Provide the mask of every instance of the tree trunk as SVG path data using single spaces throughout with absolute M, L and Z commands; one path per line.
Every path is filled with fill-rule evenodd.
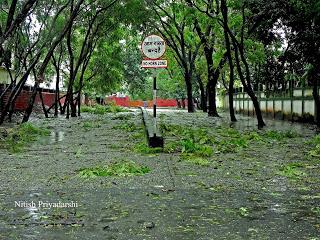
M 230 118 L 232 122 L 236 122 L 237 120 L 235 116 L 234 105 L 234 83 L 235 82 L 231 81 L 231 77 L 230 76 L 229 88 L 229 92 L 228 90 L 229 96 L 228 94 L 229 100 L 229 106 Z
M 71 117 L 77 117 L 77 106 L 74 100 L 73 95 L 72 93 L 72 101 L 70 102 L 71 104 L 70 103 L 71 111 Z
M 229 106 L 230 118 L 232 122 L 236 122 L 237 120 L 235 116 L 234 105 L 233 99 L 234 89 L 234 68 L 233 61 L 231 53 L 231 46 L 230 41 L 227 30 L 226 31 L 227 25 L 227 19 L 224 19 L 224 30 L 225 42 L 227 51 L 227 55 L 229 66 L 230 71 L 229 80 L 229 85 L 228 89 L 229 97 Z
M 41 101 L 42 106 L 43 110 L 44 113 L 46 118 L 48 118 L 48 114 L 46 109 L 45 106 L 43 97 L 42 93 L 42 89 L 40 87 L 38 90 Z
M 60 114 L 63 115 L 64 115 L 66 111 L 66 107 L 67 103 L 66 104 L 67 99 L 67 95 L 66 94 L 65 98 L 64 102 L 65 101 L 60 110 Z
M 185 98 L 182 98 L 181 101 L 182 101 L 181 104 L 183 109 L 187 108 L 186 107 L 185 102 Z
M 181 108 L 181 104 L 178 98 L 176 98 L 177 108 L 180 109 Z
M 238 73 L 241 81 L 245 90 L 248 94 L 252 101 L 254 106 L 257 118 L 258 123 L 258 127 L 259 129 L 264 127 L 265 125 L 262 115 L 259 103 L 257 98 L 253 90 L 252 89 L 251 85 L 246 83 L 241 67 L 240 63 L 238 47 L 234 42 L 235 54 L 235 56 Z M 245 70 L 248 72 L 248 69 Z M 247 76 L 247 78 L 249 77 L 251 76 Z
M 54 116 L 57 117 L 58 117 L 58 109 L 60 102 L 60 92 L 59 88 L 60 78 L 60 69 L 61 55 L 62 54 L 61 52 L 58 61 L 58 63 L 55 59 L 54 55 L 52 56 L 53 62 L 56 69 L 56 81 L 55 102 L 55 107 Z
M 320 74 L 318 74 L 316 73 L 320 70 L 318 69 L 317 68 L 315 64 L 314 66 L 314 70 L 312 72 L 312 76 L 311 76 L 313 80 L 313 96 L 315 103 L 315 123 L 316 123 L 319 128 L 320 126 L 320 101 L 319 90 L 318 77 Z
M 208 99 L 209 103 L 208 110 L 208 116 L 211 117 L 219 117 L 218 110 L 217 112 L 216 94 L 216 90 L 217 82 L 218 80 L 216 75 L 215 77 L 215 74 L 212 68 L 211 69 L 210 71 L 208 68 L 208 74 L 210 74 L 208 77 Z
M 78 117 L 82 116 L 81 115 L 81 92 L 80 94 L 81 90 L 78 95 L 78 100 L 77 98 L 78 106 Z
M 17 99 L 23 89 L 24 86 L 30 74 L 34 67 L 37 63 L 40 57 L 40 55 L 39 53 L 33 62 L 29 67 L 21 78 L 17 85 L 11 90 L 11 93 L 8 98 L 7 102 L 3 108 L 1 112 L 0 121 L 0 125 L 4 122 L 6 115 L 7 117 L 8 111 L 11 111 L 12 112 L 14 108 L 16 99 Z
M 60 97 L 59 94 L 60 96 L 59 85 L 59 76 L 57 72 L 56 88 L 55 97 L 55 109 L 54 116 L 57 117 L 58 117 L 58 109 L 60 100 L 59 97 Z
M 251 85 L 250 74 L 250 70 L 247 61 L 245 57 L 243 46 L 243 42 L 242 40 L 240 44 L 230 29 L 228 25 L 228 8 L 226 2 L 226 0 L 221 0 L 221 10 L 223 17 L 224 21 L 223 22 L 224 31 L 226 31 L 231 38 L 235 53 L 235 60 L 237 68 L 238 73 L 243 86 L 246 92 L 247 92 L 251 99 L 253 103 L 255 110 L 258 122 L 258 129 L 262 128 L 266 125 L 265 124 L 263 120 L 261 111 L 259 103 L 257 98 L 253 90 Z M 246 76 L 245 78 L 241 67 L 240 57 L 245 67 Z M 242 38 L 243 40 L 243 35 Z
M 197 78 L 199 86 L 201 99 L 200 102 L 201 100 L 200 105 L 202 111 L 203 109 L 203 112 L 207 112 L 207 102 L 206 91 L 204 87 L 204 85 L 201 79 L 200 75 L 197 75 Z
M 190 113 L 194 112 L 194 108 L 193 99 L 192 89 L 191 74 L 189 73 L 185 73 L 185 78 L 187 94 L 188 110 L 189 114 Z
M 43 61 L 40 67 L 38 76 L 42 76 L 49 62 L 56 47 L 61 41 L 65 35 L 68 29 L 71 28 L 73 21 L 77 15 L 80 7 L 83 1 L 84 0 L 79 0 L 74 10 L 71 14 L 69 19 L 60 35 L 54 40 Z M 36 58 L 29 68 L 27 72 L 26 72 L 17 86 L 14 94 L 15 95 L 11 94 L 9 104 L 14 104 L 14 103 L 16 99 L 19 95 L 28 77 L 30 72 L 38 61 L 41 55 L 41 52 L 39 52 L 36 57 Z M 25 113 L 23 121 L 28 121 L 30 115 L 32 111 L 35 98 L 37 92 L 34 93 L 38 89 L 34 90 L 31 98 L 30 97 L 29 105 Z M 1 115 L 0 124 L 2 123 L 6 115 L 10 105 L 6 105 L 8 106 L 3 110 Z M 35 86 L 38 87 L 39 83 L 35 83 Z
M 28 122 L 30 116 L 32 112 L 35 100 L 38 90 L 39 84 L 37 80 L 37 78 L 32 92 L 32 95 L 30 97 L 28 106 L 26 110 L 23 118 L 22 123 Z
M 85 92 L 85 105 L 89 105 L 89 97 Z

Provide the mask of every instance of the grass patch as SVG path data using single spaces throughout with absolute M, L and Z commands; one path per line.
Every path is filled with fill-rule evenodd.
M 165 144 L 164 145 L 164 149 L 163 151 L 167 153 L 177 153 L 181 152 L 181 146 L 179 142 L 169 142 Z
M 84 112 L 99 115 L 103 115 L 107 113 L 117 113 L 122 112 L 126 112 L 130 111 L 126 109 L 116 105 L 113 103 L 109 103 L 105 106 L 97 104 L 93 106 L 87 106 L 85 105 L 81 106 L 81 112 Z
M 291 179 L 296 179 L 302 177 L 306 175 L 306 173 L 300 170 L 303 166 L 302 164 L 298 163 L 290 163 L 290 164 L 283 166 L 279 169 L 280 171 L 280 175 L 284 176 Z
M 23 151 L 25 147 L 28 143 L 36 141 L 42 136 L 48 136 L 51 132 L 47 129 L 35 126 L 30 123 L 23 123 L 17 127 L 10 130 L 8 133 L 7 137 L 2 140 L 2 145 L 12 153 L 18 153 Z
M 165 144 L 164 152 L 171 153 L 179 153 L 182 155 L 190 155 L 194 157 L 207 158 L 212 156 L 214 152 L 222 154 L 231 153 L 236 153 L 251 146 L 255 146 L 258 144 L 264 144 L 273 141 L 280 141 L 286 139 L 298 137 L 297 132 L 291 130 L 287 131 L 279 131 L 271 130 L 263 132 L 251 131 L 246 131 L 242 132 L 227 126 L 218 126 L 210 133 L 208 129 L 198 128 L 194 128 L 177 125 L 172 125 L 161 122 L 159 127 L 163 135 L 171 140 Z M 317 151 L 313 152 L 312 155 L 317 155 L 320 150 L 320 144 Z
M 318 217 L 320 217 L 320 207 L 314 207 L 312 208 L 311 209 L 312 214 L 313 213 Z
M 213 150 L 211 146 L 216 140 L 211 136 L 209 136 L 206 130 L 202 129 L 192 129 L 183 127 L 176 125 L 167 125 L 161 122 L 160 129 L 164 136 L 174 136 L 180 139 L 174 142 L 170 142 L 166 144 L 165 148 L 165 152 L 172 153 L 176 152 L 180 152 L 183 154 L 191 154 L 200 157 L 209 157 L 213 154 Z
M 127 161 L 122 161 L 124 162 L 119 162 L 113 163 L 107 166 L 99 166 L 91 168 L 86 168 L 80 169 L 78 175 L 83 178 L 105 177 L 112 176 L 121 177 L 136 176 L 140 176 L 150 172 L 150 168 L 146 166 L 142 166 L 138 164 L 131 161 L 125 162 Z
M 113 129 L 118 129 L 123 130 L 127 132 L 133 132 L 139 129 L 138 128 L 133 122 L 126 122 L 124 123 L 113 127 Z
M 309 150 L 309 154 L 311 157 L 315 157 L 320 158 L 320 134 L 317 135 L 309 142 L 314 145 L 314 147 L 310 152 Z
M 75 155 L 76 158 L 82 158 L 83 156 L 82 147 L 80 146 L 76 152 Z
M 241 207 L 240 206 L 239 211 L 240 216 L 245 217 L 249 216 L 249 212 L 247 208 L 243 207 Z
M 267 138 L 280 141 L 289 138 L 295 138 L 299 136 L 297 132 L 291 130 L 283 131 L 270 130 L 263 133 L 263 136 Z
M 196 157 L 188 155 L 186 156 L 182 156 L 182 160 L 195 165 L 203 166 L 207 166 L 211 163 L 208 160 L 200 157 Z
M 217 143 L 217 150 L 222 153 L 235 153 L 244 148 L 247 148 L 248 146 L 248 142 L 245 137 L 241 137 L 236 139 L 222 140 L 221 141 Z
M 182 145 L 181 153 L 184 154 L 191 154 L 195 156 L 202 157 L 208 157 L 212 156 L 213 152 L 213 151 L 212 147 L 198 143 L 191 139 L 186 139 L 181 141 L 181 147 Z
M 113 120 L 126 120 L 126 121 L 131 119 L 133 116 L 129 114 L 120 114 L 118 115 L 117 115 L 111 118 Z
M 134 151 L 139 153 L 148 154 L 154 154 L 163 152 L 163 149 L 161 148 L 151 148 L 144 143 L 139 143 L 134 146 Z
M 101 126 L 102 125 L 98 122 L 94 121 L 85 121 L 84 123 L 83 121 L 82 127 L 87 131 L 88 131 L 93 128 L 100 128 Z
M 114 102 L 112 102 L 108 103 L 105 107 L 107 112 L 112 113 L 126 112 L 130 112 L 130 110 L 124 108 L 116 105 Z
M 176 152 L 180 152 L 184 155 L 191 155 L 199 157 L 208 157 L 212 156 L 214 147 L 221 153 L 234 152 L 243 147 L 247 147 L 247 142 L 246 138 L 241 136 L 241 135 L 237 130 L 230 128 L 217 128 L 218 138 L 212 135 L 208 134 L 207 130 L 203 129 L 195 129 L 187 128 L 176 125 L 167 125 L 161 122 L 160 128 L 164 136 L 173 136 L 178 138 L 179 140 L 173 143 L 169 143 L 169 146 L 165 146 L 165 151 L 171 153 Z
M 95 105 L 93 106 L 81 106 L 81 112 L 84 112 L 98 115 L 102 115 L 106 113 L 107 113 L 107 111 L 105 107 L 101 105 Z
M 136 140 L 140 140 L 145 138 L 145 136 L 143 132 L 135 132 L 137 133 L 133 133 L 130 137 L 131 139 Z

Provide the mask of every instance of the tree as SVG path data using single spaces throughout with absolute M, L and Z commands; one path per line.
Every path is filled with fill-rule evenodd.
M 246 92 L 247 92 L 253 103 L 258 122 L 258 127 L 261 128 L 266 125 L 263 120 L 261 111 L 259 103 L 257 98 L 253 90 L 251 78 L 251 74 L 250 69 L 247 58 L 245 48 L 245 33 L 246 23 L 245 6 L 243 3 L 237 6 L 233 9 L 241 12 L 241 17 L 242 23 L 238 25 L 240 25 L 239 33 L 240 32 L 238 39 L 236 35 L 231 29 L 228 22 L 226 22 L 229 17 L 228 12 L 228 8 L 226 0 L 221 0 L 221 10 L 223 17 L 222 22 L 220 19 L 221 26 L 223 26 L 224 30 L 230 37 L 233 45 L 236 65 L 239 77 L 244 88 Z
M 292 0 L 288 1 L 282 0 L 279 1 L 251 0 L 248 3 L 253 13 L 254 11 L 256 17 L 251 20 L 256 23 L 252 25 L 251 31 L 263 36 L 261 33 L 265 33 L 264 36 L 268 36 L 268 38 L 264 39 L 265 43 L 271 45 L 282 37 L 275 34 L 276 31 L 282 31 L 286 30 L 285 37 L 285 42 L 288 46 L 282 55 L 280 55 L 279 60 L 283 63 L 280 67 L 290 66 L 291 70 L 290 73 L 293 70 L 300 75 L 300 79 L 304 75 L 303 71 L 307 70 L 308 81 L 313 88 L 313 96 L 316 108 L 316 113 L 315 120 L 318 126 L 320 126 L 320 101 L 319 90 L 320 64 L 318 59 L 320 58 L 320 2 L 317 0 Z M 304 66 L 300 66 L 302 62 Z
M 165 39 L 170 48 L 174 51 L 176 60 L 179 64 L 184 76 L 188 101 L 188 112 L 194 112 L 192 84 L 193 74 L 194 74 L 195 62 L 198 55 L 199 50 L 201 43 L 197 37 L 193 34 L 192 27 L 192 22 L 190 22 L 189 11 L 181 1 L 177 1 L 168 4 L 164 3 L 159 3 L 155 1 L 152 1 L 152 6 L 155 13 L 160 24 L 155 26 L 158 31 Z
M 219 49 L 219 39 L 218 34 L 219 28 L 218 30 L 216 26 L 218 22 L 213 19 L 219 15 L 220 10 L 218 4 L 213 3 L 213 1 L 201 2 L 201 4 L 205 6 L 200 6 L 196 4 L 191 0 L 186 0 L 189 7 L 196 13 L 194 15 L 193 13 L 195 30 L 200 38 L 204 51 L 203 50 L 206 61 L 208 74 L 207 75 L 208 79 L 207 83 L 208 103 L 209 101 L 208 112 L 208 116 L 218 117 L 216 102 L 216 93 L 217 85 L 220 75 L 221 70 L 225 62 L 225 56 L 223 56 L 219 59 L 217 65 L 214 61 L 213 55 L 216 54 L 216 55 L 220 54 L 221 49 Z M 204 10 L 200 9 L 203 7 L 206 9 Z M 207 13 L 203 15 L 203 11 Z M 209 19 L 207 15 L 211 16 Z

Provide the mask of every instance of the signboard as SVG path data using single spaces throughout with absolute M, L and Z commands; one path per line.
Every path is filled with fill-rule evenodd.
M 166 43 L 163 38 L 157 35 L 150 35 L 144 39 L 141 45 L 141 49 L 146 58 L 146 59 L 142 60 L 141 68 L 151 68 L 155 69 L 160 68 L 167 68 L 168 62 L 166 59 L 160 59 L 166 51 Z M 154 98 L 153 103 L 153 125 L 154 129 L 153 133 L 153 137 L 148 136 L 149 147 L 163 147 L 163 138 L 157 135 L 157 81 L 156 83 L 157 74 L 154 74 L 153 79 L 153 94 Z M 156 71 L 153 72 L 156 73 Z
M 166 50 L 166 44 L 165 40 L 161 37 L 157 35 L 151 35 L 147 37 L 146 37 L 142 43 L 142 44 L 141 48 L 144 55 L 148 58 L 153 60 L 161 58 L 164 54 Z
M 143 60 L 142 63 L 141 67 L 144 68 L 167 68 L 168 64 L 168 61 L 167 60 L 157 59 L 156 60 L 146 59 L 147 60 Z

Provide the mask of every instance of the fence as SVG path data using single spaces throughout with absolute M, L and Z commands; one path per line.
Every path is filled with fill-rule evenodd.
M 315 101 L 314 101 L 311 88 L 296 88 L 292 90 L 288 90 L 284 92 L 273 92 L 269 94 L 266 92 L 260 91 L 256 92 L 260 105 L 262 113 L 266 116 L 284 120 L 300 121 L 313 122 L 316 115 Z M 250 98 L 246 93 L 242 92 L 236 92 L 234 95 L 234 107 L 236 112 L 251 115 L 255 115 L 253 104 Z M 228 95 L 226 95 L 223 100 L 223 108 L 229 108 L 229 102 Z

